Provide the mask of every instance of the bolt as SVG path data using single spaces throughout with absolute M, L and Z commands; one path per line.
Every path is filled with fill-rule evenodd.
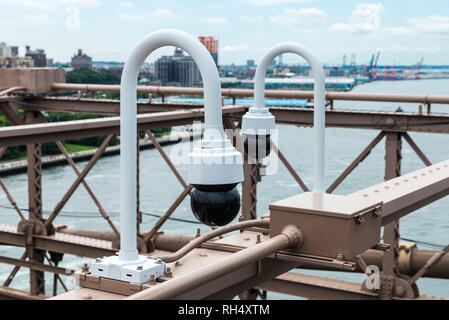
M 256 243 L 257 244 L 261 243 L 261 238 L 260 234 L 257 234 Z
M 355 220 L 356 224 L 360 224 L 364 222 L 364 218 L 362 216 L 359 216 L 355 217 Z
M 379 217 L 381 214 L 381 210 L 379 209 L 375 209 L 374 211 L 374 215 L 375 217 Z
M 197 238 L 201 236 L 201 232 L 200 228 L 197 228 L 196 235 Z
M 86 272 L 85 273 L 89 272 L 89 266 L 87 262 L 83 262 L 82 267 L 82 272 Z
M 397 285 L 399 286 L 396 286 L 394 290 L 396 295 L 396 296 L 400 297 L 404 296 L 405 292 L 405 290 L 403 286 L 401 285 Z
M 136 269 L 139 270 L 143 270 L 143 266 L 139 265 L 139 267 L 138 265 Z
M 344 258 L 343 254 L 338 254 L 337 256 L 337 260 L 342 261 L 344 260 Z
M 165 274 L 166 277 L 172 277 L 172 272 L 171 267 L 166 267 Z
M 156 279 L 154 274 L 151 274 L 150 276 L 150 280 L 148 281 L 152 284 L 155 284 L 156 283 Z
M 96 258 L 95 261 L 97 263 L 101 263 L 102 261 L 102 259 L 100 258 Z
M 161 264 L 162 262 L 162 260 L 160 259 L 158 259 L 154 262 L 157 264 Z
M 182 262 L 178 261 L 176 261 L 175 264 L 175 266 L 181 266 L 184 264 Z

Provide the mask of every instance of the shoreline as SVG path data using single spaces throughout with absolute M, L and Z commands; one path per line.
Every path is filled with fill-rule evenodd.
M 23 173 L 27 173 L 27 159 L 22 160 L 14 160 L 0 163 L 0 177 Z M 194 132 L 186 131 L 172 131 L 169 135 L 165 135 L 160 137 L 155 137 L 161 146 L 179 143 L 183 138 L 188 137 L 191 139 L 196 138 Z M 69 165 L 66 158 L 62 153 L 57 155 L 42 156 L 42 167 L 43 169 L 56 166 Z M 75 152 L 70 154 L 75 163 L 88 160 L 94 155 L 98 148 L 95 148 L 90 150 Z M 101 157 L 117 155 L 120 153 L 120 145 L 107 147 Z M 155 148 L 153 144 L 150 140 L 140 139 L 140 150 Z

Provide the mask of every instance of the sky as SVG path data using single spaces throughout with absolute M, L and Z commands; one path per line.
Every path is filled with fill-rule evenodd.
M 10 45 L 18 45 L 23 56 L 25 45 L 45 49 L 48 58 L 67 63 L 79 47 L 96 61 L 125 61 L 134 46 L 147 34 L 164 28 L 179 29 L 194 35 L 215 35 L 219 40 L 219 64 L 245 64 L 247 59 L 253 59 L 257 62 L 266 50 L 281 42 L 288 41 L 298 42 L 312 49 L 324 64 L 341 64 L 345 54 L 349 63 L 354 53 L 358 64 L 367 64 L 376 51 L 382 51 L 379 61 L 381 65 L 415 64 L 425 56 L 424 64 L 449 64 L 449 0 L 387 0 L 383 1 L 321 0 L 223 0 L 219 1 L 195 0 L 116 0 L 0 0 L 0 42 L 4 41 Z M 153 61 L 163 54 L 172 54 L 174 48 L 162 48 L 151 54 L 147 61 Z M 284 54 L 284 63 L 304 63 L 298 56 Z

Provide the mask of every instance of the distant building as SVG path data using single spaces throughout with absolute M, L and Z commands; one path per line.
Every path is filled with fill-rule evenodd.
M 19 54 L 19 47 L 17 46 L 13 46 L 9 47 L 11 48 L 11 56 L 14 57 L 18 56 Z
M 246 66 L 249 70 L 250 69 L 255 67 L 255 60 L 247 60 Z
M 5 42 L 1 42 L 0 45 L 0 57 L 7 57 L 11 56 L 10 52 L 10 48 Z
M 331 77 L 344 77 L 345 75 L 345 73 L 343 69 L 335 67 L 332 67 L 331 69 L 327 71 L 328 76 Z
M 216 40 L 214 36 L 199 36 L 198 39 L 201 43 L 205 46 L 212 56 L 214 60 L 216 65 L 218 66 L 218 40 Z
M 46 67 L 47 65 L 47 60 L 46 55 L 44 50 L 42 49 L 31 50 L 30 47 L 31 46 L 26 46 L 26 52 L 25 57 L 30 57 L 34 62 L 34 66 L 37 67 Z
M 77 54 L 73 56 L 71 60 L 71 64 L 74 69 L 85 68 L 83 67 L 91 69 L 92 67 L 92 58 L 84 53 L 83 54 L 82 49 L 79 49 Z
M 189 56 L 185 56 L 181 49 L 176 48 L 173 56 L 164 56 L 158 59 L 155 63 L 155 75 L 156 81 L 160 81 L 161 84 L 165 86 L 169 85 L 176 86 L 183 86 L 188 87 L 201 86 L 201 77 L 198 69 L 193 59 Z
M 156 80 L 160 81 L 162 85 L 166 85 L 171 82 L 173 82 L 175 77 L 174 72 L 174 64 L 171 56 L 162 56 L 162 57 L 158 59 L 155 63 L 155 76 Z
M 4 42 L 0 42 L 0 68 L 27 68 L 35 66 L 34 60 L 30 57 L 19 57 L 19 50 L 17 46 L 9 46 Z
M 29 57 L 9 56 L 11 57 L 0 57 L 0 68 L 29 68 L 34 67 L 34 63 L 33 58 Z
M 121 77 L 123 69 L 123 67 L 113 67 L 106 69 L 109 70 L 112 74 L 116 76 Z

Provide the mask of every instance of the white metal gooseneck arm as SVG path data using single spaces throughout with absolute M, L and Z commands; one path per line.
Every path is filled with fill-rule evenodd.
M 132 52 L 125 64 L 121 80 L 120 127 L 121 153 L 120 160 L 120 234 L 121 232 L 119 259 L 123 261 L 134 261 L 139 259 L 136 242 L 137 236 L 136 226 L 137 222 L 136 213 L 136 157 L 137 121 L 137 97 L 136 90 L 139 71 L 146 58 L 155 50 L 164 46 L 174 46 L 185 50 L 194 60 L 200 71 L 202 77 L 204 88 L 205 112 L 205 125 L 222 131 L 221 88 L 218 71 L 212 57 L 206 48 L 195 38 L 189 34 L 176 30 L 162 30 L 150 34 L 143 39 Z
M 319 193 L 324 193 L 325 189 L 324 185 L 325 151 L 325 74 L 322 65 L 314 53 L 309 49 L 299 44 L 287 42 L 279 44 L 270 49 L 262 58 L 256 70 L 254 86 L 254 107 L 250 108 L 257 112 L 262 112 L 266 110 L 264 101 L 265 79 L 267 69 L 271 61 L 280 54 L 287 53 L 294 53 L 299 55 L 305 59 L 311 66 L 315 82 L 314 85 L 314 177 L 315 183 L 313 191 Z

